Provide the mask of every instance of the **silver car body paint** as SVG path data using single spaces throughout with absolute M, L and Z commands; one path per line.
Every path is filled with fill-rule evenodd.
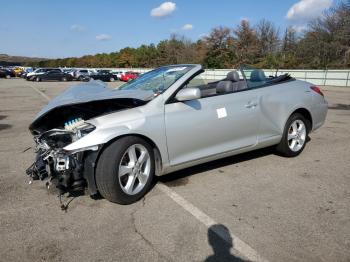
M 149 100 L 153 98 L 153 91 L 131 90 L 119 90 L 107 88 L 106 84 L 99 80 L 97 81 L 92 81 L 81 84 L 75 85 L 71 87 L 53 99 L 39 112 L 34 120 L 34 122 L 41 117 L 53 109 L 62 106 L 82 103 L 94 101 L 121 98 L 133 98 L 143 100 Z
M 164 174 L 208 161 L 276 144 L 280 142 L 286 121 L 293 112 L 298 109 L 305 109 L 312 115 L 312 130 L 316 129 L 324 123 L 327 112 L 327 103 L 324 98 L 309 88 L 312 84 L 302 81 L 295 80 L 269 86 L 182 102 L 168 102 L 183 84 L 203 69 L 200 65 L 196 66 L 179 79 L 164 92 L 146 104 L 135 108 L 120 111 L 97 117 L 86 121 L 97 127 L 94 131 L 65 147 L 64 150 L 70 151 L 83 150 L 92 146 L 104 144 L 123 135 L 137 135 L 145 137 L 153 142 L 158 148 L 161 158 L 162 167 L 158 175 Z M 38 115 L 43 114 L 59 104 L 78 102 L 83 98 L 66 95 L 62 95 L 58 100 L 54 101 Z M 132 91 L 126 91 L 122 94 L 115 91 L 115 97 L 138 97 L 142 99 L 147 99 L 151 93 L 138 91 L 137 95 Z M 107 93 L 99 98 L 93 95 L 97 100 L 110 96 L 113 91 Z

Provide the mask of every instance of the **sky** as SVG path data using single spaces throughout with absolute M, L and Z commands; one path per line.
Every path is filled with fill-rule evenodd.
M 15 55 L 36 57 L 59 58 L 85 55 L 90 54 L 115 52 L 127 46 L 137 47 L 143 44 L 157 43 L 175 33 L 183 35 L 195 41 L 209 33 L 212 28 L 219 26 L 235 27 L 243 19 L 247 19 L 253 25 L 263 18 L 273 21 L 282 33 L 287 26 L 293 26 L 298 30 L 302 30 L 310 20 L 321 15 L 324 10 L 335 4 L 337 0 L 223 0 L 172 0 L 168 1 L 154 0 L 65 0 L 52 1 L 40 0 L 21 1 L 17 0 L 0 0 L 0 53 Z

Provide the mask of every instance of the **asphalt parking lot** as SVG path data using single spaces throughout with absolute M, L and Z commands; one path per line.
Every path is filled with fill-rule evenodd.
M 61 211 L 58 198 L 47 190 L 42 182 L 29 183 L 24 171 L 32 162 L 34 156 L 32 139 L 27 128 L 34 116 L 47 101 L 74 83 L 52 82 L 29 82 L 22 79 L 0 79 L 0 257 L 0 261 L 244 261 L 257 257 L 262 261 L 350 261 L 350 88 L 328 87 L 323 88 L 330 107 L 325 125 L 312 134 L 304 152 L 297 158 L 289 159 L 278 156 L 269 148 L 201 165 L 162 177 L 143 200 L 128 206 L 115 205 L 105 200 L 94 200 L 87 196 L 75 198 L 70 204 L 67 212 Z M 119 83 L 109 83 L 110 87 Z

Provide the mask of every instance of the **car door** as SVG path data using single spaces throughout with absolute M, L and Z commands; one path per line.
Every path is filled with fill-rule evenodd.
M 54 71 L 50 71 L 46 73 L 44 78 L 47 80 L 56 80 L 56 74 L 58 74 Z
M 62 71 L 58 70 L 55 70 L 53 74 L 53 80 L 61 80 L 64 75 Z
M 44 80 L 51 80 L 51 78 L 50 71 L 46 71 L 48 72 L 44 72 L 43 74 L 39 74 L 39 77 Z
M 259 125 L 258 110 L 258 97 L 255 89 L 213 96 L 182 102 L 173 101 L 165 105 L 165 118 L 168 152 L 171 166 L 199 159 L 206 157 L 254 146 L 257 141 L 257 134 Z

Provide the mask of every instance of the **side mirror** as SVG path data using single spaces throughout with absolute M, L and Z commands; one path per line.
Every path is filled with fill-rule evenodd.
M 201 93 L 199 89 L 197 88 L 185 88 L 183 89 L 182 89 L 176 94 L 175 99 L 178 101 L 186 101 L 193 100 L 201 98 Z

